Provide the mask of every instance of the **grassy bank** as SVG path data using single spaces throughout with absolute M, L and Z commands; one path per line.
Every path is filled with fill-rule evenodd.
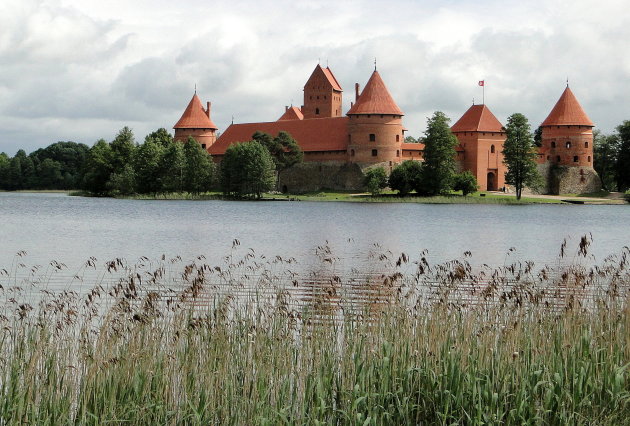
M 590 269 L 575 263 L 554 271 L 546 266 L 537 272 L 529 262 L 475 273 L 464 260 L 430 266 L 423 257 L 415 263 L 403 255 L 391 259 L 391 269 L 368 278 L 336 276 L 325 248 L 319 278 L 281 278 L 292 260 L 263 260 L 249 252 L 241 259 L 228 256 L 225 265 L 209 266 L 199 260 L 173 271 L 174 260 L 162 260 L 148 269 L 118 259 L 107 264 L 108 273 L 122 269 L 122 278 L 110 288 L 99 282 L 91 291 L 50 293 L 38 304 L 11 301 L 10 272 L 3 275 L 5 301 L 0 336 L 0 423 L 5 424 L 224 424 L 624 424 L 630 415 L 630 309 L 628 304 L 630 281 L 627 250 Z M 579 255 L 589 246 L 583 238 Z

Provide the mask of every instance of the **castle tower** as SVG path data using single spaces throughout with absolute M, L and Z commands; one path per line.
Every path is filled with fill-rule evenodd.
M 568 85 L 542 125 L 542 145 L 540 151 L 540 162 L 545 163 L 550 166 L 560 166 L 555 176 L 551 176 L 551 181 L 550 193 L 578 193 L 595 191 L 601 188 L 601 183 L 593 167 L 593 123 L 584 111 Z
M 378 72 L 375 70 L 360 95 L 358 82 L 355 86 L 355 102 L 347 113 L 349 120 L 348 128 L 349 132 L 348 151 L 349 161 L 363 164 L 388 163 L 390 167 L 401 161 L 401 144 L 404 139 L 402 120 L 403 113 L 393 99 Z
M 304 119 L 334 117 L 341 117 L 342 107 L 342 89 L 329 67 L 323 68 L 318 64 L 306 83 L 304 87 L 304 104 L 301 109 Z
M 463 170 L 470 170 L 475 175 L 481 191 L 495 191 L 505 186 L 505 176 L 506 168 L 503 162 L 502 150 L 506 135 L 501 124 L 486 105 L 472 105 L 456 123 L 452 126 L 451 130 L 460 143 L 460 147 L 464 149 Z
M 187 107 L 179 120 L 174 126 L 175 131 L 174 140 L 180 142 L 185 142 L 189 136 L 193 137 L 196 141 L 200 143 L 203 148 L 208 149 L 216 140 L 216 134 L 217 126 L 211 121 L 210 114 L 211 103 L 207 101 L 207 108 L 204 109 L 200 100 L 195 92 Z

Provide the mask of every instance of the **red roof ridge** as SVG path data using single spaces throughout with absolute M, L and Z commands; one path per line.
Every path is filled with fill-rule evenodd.
M 292 106 L 286 110 L 283 114 L 277 121 L 296 120 L 303 120 L 304 116 L 300 109 L 294 106 Z
M 503 126 L 490 110 L 485 104 L 479 104 L 477 105 L 472 105 L 451 128 L 452 133 L 461 132 L 503 132 Z
M 200 100 L 196 93 L 195 93 L 178 122 L 173 127 L 174 129 L 181 128 L 215 129 L 219 128 L 210 120 L 209 102 L 208 105 L 208 110 L 204 109 Z
M 322 68 L 322 69 L 328 80 L 331 84 L 334 90 L 341 91 L 343 91 L 338 81 L 332 72 L 332 70 L 327 66 L 326 68 Z
M 568 86 L 566 88 L 546 119 L 542 122 L 541 126 L 564 125 L 574 125 L 595 126 L 583 109 L 575 96 Z
M 355 103 L 348 112 L 347 115 L 356 114 L 381 114 L 404 115 L 393 99 L 378 71 L 374 70 L 366 85 Z

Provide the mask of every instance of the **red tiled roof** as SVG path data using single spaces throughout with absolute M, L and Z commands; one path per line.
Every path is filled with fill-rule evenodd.
M 584 111 L 569 87 L 567 87 L 548 116 L 540 126 L 565 125 L 575 125 L 594 126 L 593 122 L 589 118 Z
M 401 143 L 401 149 L 406 150 L 419 151 L 423 151 L 424 149 L 424 144 L 418 143 Z
M 304 117 L 300 109 L 296 107 L 292 106 L 293 107 L 288 108 L 285 112 L 278 120 L 279 121 L 292 120 L 300 120 L 304 119 Z
M 331 151 L 347 149 L 348 117 L 331 117 L 327 118 L 300 120 L 288 120 L 272 122 L 231 124 L 221 135 L 216 142 L 208 148 L 208 152 L 213 155 L 222 155 L 229 146 L 234 143 L 250 141 L 253 134 L 257 131 L 265 132 L 275 137 L 281 131 L 286 131 L 297 141 L 303 151 Z
M 335 91 L 342 91 L 342 89 L 340 85 L 332 72 L 329 67 L 325 67 L 327 68 L 322 68 L 322 70 L 330 83 Z
M 472 105 L 455 124 L 451 128 L 452 133 L 460 132 L 502 132 L 502 125 L 489 109 L 489 108 L 482 104 L 483 105 Z
M 404 115 L 393 99 L 378 72 L 375 70 L 366 85 L 356 102 L 347 114 L 381 114 Z
M 178 122 L 174 125 L 173 129 L 182 128 L 216 129 L 218 129 L 217 127 L 211 120 L 203 107 L 199 98 L 195 93 Z

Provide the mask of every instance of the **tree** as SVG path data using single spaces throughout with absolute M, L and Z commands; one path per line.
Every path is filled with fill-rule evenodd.
M 185 143 L 183 149 L 184 158 L 183 181 L 183 189 L 188 192 L 195 194 L 208 191 L 212 188 L 215 172 L 215 168 L 211 157 L 205 149 L 193 138 L 189 137 Z
M 136 193 L 136 177 L 135 172 L 131 164 L 126 164 L 122 170 L 111 174 L 106 186 L 110 193 L 114 195 L 130 195 Z
M 38 167 L 38 172 L 37 187 L 44 189 L 55 189 L 60 187 L 63 185 L 64 179 L 61 170 L 61 165 L 59 162 L 55 161 L 50 158 L 45 158 Z
M 136 147 L 135 138 L 133 132 L 129 127 L 125 126 L 119 132 L 111 144 L 112 156 L 112 165 L 115 172 L 120 172 L 124 169 L 126 165 L 132 165 L 134 154 Z
M 256 141 L 252 141 L 230 145 L 226 151 L 221 163 L 221 188 L 224 194 L 242 197 L 245 196 L 254 196 L 260 199 L 263 193 L 272 189 L 275 183 L 275 164 L 269 151 L 260 143 Z
M 542 126 L 540 126 L 535 130 L 533 138 L 533 145 L 537 147 L 542 147 Z
M 277 171 L 281 171 L 299 162 L 303 161 L 303 153 L 297 141 L 287 132 L 283 131 L 279 132 L 278 136 L 273 138 L 268 134 L 257 130 L 252 137 L 253 140 L 258 142 L 267 148 L 273 159 Z
M 161 171 L 163 190 L 165 192 L 183 192 L 183 185 L 185 162 L 183 144 L 178 142 L 170 144 L 165 150 L 164 155 L 162 156 L 160 169 Z
M 619 147 L 616 165 L 616 176 L 617 186 L 619 191 L 627 191 L 630 187 L 630 120 L 626 120 L 616 128 L 619 140 Z
M 415 138 L 412 136 L 406 136 L 404 140 L 405 143 L 418 143 L 419 141 Z
M 60 141 L 52 144 L 44 148 L 41 148 L 29 154 L 35 164 L 37 170 L 41 170 L 41 165 L 46 159 L 50 159 L 59 164 L 60 172 L 63 177 L 56 185 L 55 189 L 72 189 L 80 187 L 81 172 L 90 148 L 86 144 L 71 142 L 72 141 L 64 142 Z M 35 181 L 33 186 L 42 187 L 41 182 Z M 41 181 L 41 176 L 38 175 L 37 180 Z
M 147 138 L 145 142 L 136 149 L 134 162 L 134 166 L 136 182 L 136 188 L 139 193 L 157 193 L 162 191 L 163 186 L 161 170 L 163 153 L 165 149 L 159 142 L 155 142 L 153 139 Z
M 438 111 L 428 120 L 425 140 L 423 173 L 421 187 L 421 193 L 428 195 L 434 195 L 447 193 L 451 191 L 455 172 L 455 161 L 457 140 L 455 136 L 451 133 L 449 125 L 450 119 L 442 112 Z
M 505 176 L 505 182 L 515 187 L 517 200 L 521 199 L 522 191 L 525 186 L 536 187 L 540 184 L 541 178 L 537 171 L 536 162 L 537 153 L 533 144 L 533 140 L 528 121 L 524 115 L 519 113 L 515 113 L 508 117 L 507 125 L 505 129 L 507 137 L 503 147 L 503 161 L 507 168 Z
M 616 190 L 616 179 L 615 175 L 616 171 L 616 165 L 619 148 L 619 139 L 618 135 L 605 135 L 596 130 L 594 132 L 594 168 L 598 174 L 601 180 L 603 188 L 608 191 Z
M 161 145 L 165 148 L 169 147 L 173 142 L 173 138 L 171 134 L 164 128 L 160 128 L 145 137 L 145 142 L 150 141 L 157 143 Z
M 422 163 L 411 160 L 406 160 L 393 169 L 389 177 L 389 187 L 393 190 L 398 191 L 401 196 L 404 196 L 413 190 L 417 190 L 421 187 L 422 171 Z
M 373 196 L 380 194 L 385 187 L 387 187 L 388 181 L 387 175 L 385 169 L 382 167 L 376 167 L 368 170 L 365 175 L 364 180 L 364 184 L 367 189 Z
M 101 139 L 94 144 L 88 153 L 84 167 L 83 178 L 83 189 L 84 189 L 96 195 L 104 195 L 107 191 L 107 183 L 113 170 L 113 166 L 112 162 L 113 156 L 112 148 L 105 140 Z
M 6 153 L 2 152 L 0 154 L 0 189 L 8 189 L 8 183 L 9 185 L 8 179 L 10 164 L 10 159 Z
M 467 196 L 469 194 L 477 191 L 479 187 L 476 177 L 469 171 L 465 171 L 457 174 L 455 176 L 453 189 L 456 191 L 462 191 L 463 196 Z

